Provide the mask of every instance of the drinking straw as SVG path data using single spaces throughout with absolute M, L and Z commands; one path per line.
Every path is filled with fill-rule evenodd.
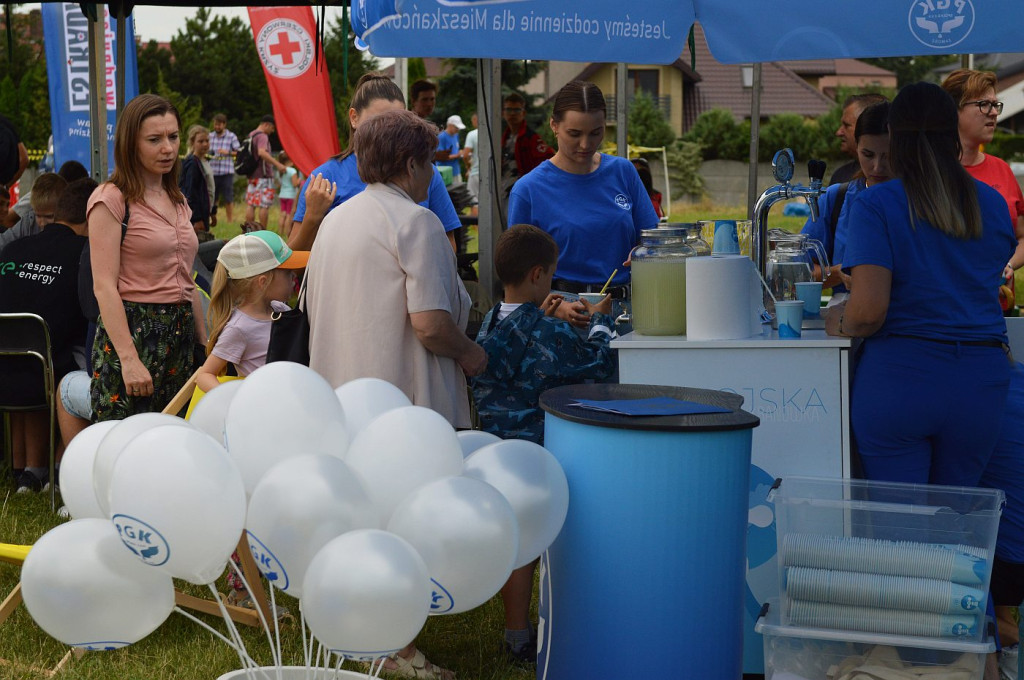
M 605 291 L 612 280 L 619 270 L 616 268 L 611 274 L 606 282 L 597 295 L 601 295 L 605 293 Z

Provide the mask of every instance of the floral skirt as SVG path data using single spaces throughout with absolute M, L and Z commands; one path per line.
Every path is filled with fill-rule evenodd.
M 162 303 L 140 303 L 124 301 L 124 307 L 129 329 L 140 359 L 152 376 L 154 393 L 147 397 L 131 396 L 126 393 L 121 368 L 121 361 L 107 333 L 102 317 L 98 321 L 97 330 L 92 350 L 93 373 L 90 394 L 94 422 L 123 419 L 137 413 L 161 411 L 181 389 L 194 371 L 194 350 L 195 332 L 194 317 L 191 303 L 166 304 Z

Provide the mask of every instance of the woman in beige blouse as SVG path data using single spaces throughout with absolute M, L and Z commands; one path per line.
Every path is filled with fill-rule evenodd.
M 437 144 L 437 128 L 408 111 L 390 111 L 373 117 L 360 124 L 353 139 L 360 177 L 368 184 L 367 188 L 326 215 L 314 244 L 308 266 L 306 303 L 311 326 L 310 365 L 335 387 L 358 377 L 373 377 L 386 380 L 402 389 L 415 405 L 431 408 L 446 417 L 455 427 L 470 427 L 466 377 L 480 374 L 487 364 L 484 350 L 464 333 L 471 302 L 457 274 L 455 257 L 438 216 L 416 203 L 424 200 L 434 172 L 431 161 Z M 385 668 L 410 675 L 415 667 L 428 674 L 413 676 L 447 678 L 452 674 L 428 663 L 412 644 L 385 662 Z

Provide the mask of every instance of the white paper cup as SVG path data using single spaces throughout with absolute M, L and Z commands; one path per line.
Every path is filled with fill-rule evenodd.
M 775 303 L 776 312 L 778 323 L 778 334 L 779 338 L 800 338 L 803 317 L 804 303 L 799 300 L 780 300 Z
M 820 318 L 820 311 L 822 288 L 822 282 L 798 282 L 796 285 L 796 297 L 804 303 L 804 318 Z

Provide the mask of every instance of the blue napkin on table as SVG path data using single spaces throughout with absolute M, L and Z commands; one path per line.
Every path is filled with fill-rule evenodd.
M 686 415 L 716 413 L 731 413 L 730 409 L 713 406 L 690 401 L 666 397 L 628 400 L 594 400 L 580 399 L 567 405 L 586 409 L 606 412 L 630 416 L 647 416 Z

